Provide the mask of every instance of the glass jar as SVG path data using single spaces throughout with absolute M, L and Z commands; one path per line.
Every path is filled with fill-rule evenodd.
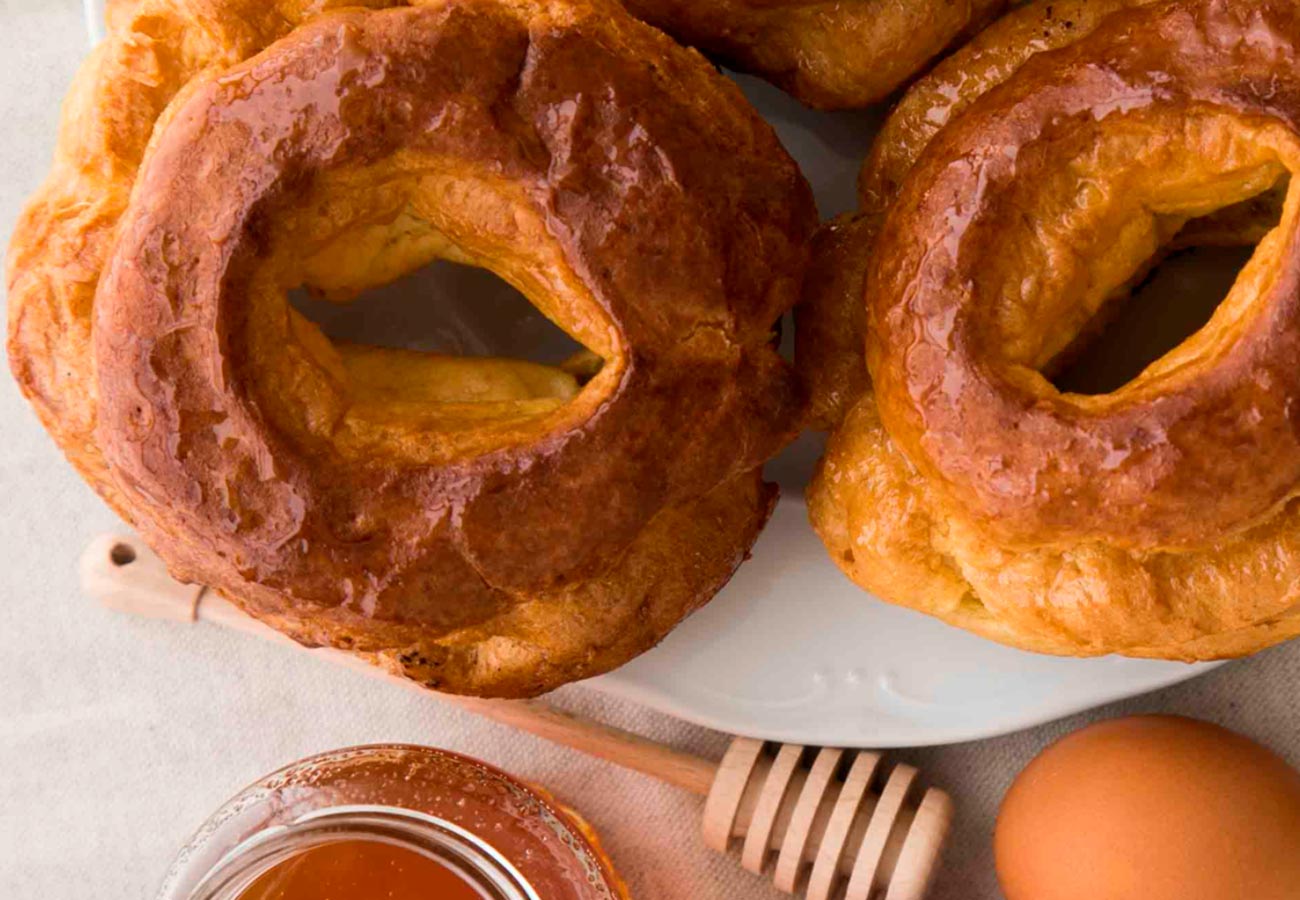
M 412 745 L 372 745 L 335 751 L 302 760 L 263 778 L 235 796 L 205 823 L 178 857 L 165 880 L 158 900 L 238 900 L 289 861 L 351 842 L 376 842 L 430 861 L 467 885 L 467 895 L 492 900 L 627 900 L 626 891 L 592 830 L 580 817 L 540 789 L 525 784 L 491 766 L 457 754 Z

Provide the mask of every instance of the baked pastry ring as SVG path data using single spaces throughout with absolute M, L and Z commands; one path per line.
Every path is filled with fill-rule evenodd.
M 882 100 L 922 70 L 944 50 L 981 27 L 1004 8 L 1008 0 L 930 0 L 902 3 L 892 0 L 638 0 L 622 0 L 632 13 L 737 69 L 762 76 L 811 106 L 824 109 L 858 108 Z
M 1280 0 L 1245 5 L 1216 0 L 1169 0 L 1113 13 L 1071 46 L 1030 57 L 1005 83 L 978 98 L 933 137 L 901 185 L 869 262 L 867 355 L 872 384 L 834 434 L 809 495 L 812 520 L 836 561 L 855 581 L 881 596 L 1018 647 L 1071 655 L 1118 653 L 1189 660 L 1245 654 L 1300 633 L 1300 440 L 1295 423 L 1300 377 L 1293 363 L 1300 346 L 1300 197 L 1292 180 L 1277 226 L 1268 232 L 1209 323 L 1118 391 L 1094 397 L 1059 392 L 1041 374 L 1110 299 L 1188 222 L 1262 195 L 1300 168 L 1300 7 Z
M 1007 13 L 933 68 L 907 91 L 882 126 L 861 169 L 858 188 L 859 212 L 838 217 L 822 226 L 816 235 L 803 302 L 797 312 L 796 359 L 811 396 L 811 422 L 826 429 L 839 422 L 869 384 L 865 359 L 865 278 L 873 243 L 909 170 L 934 136 L 983 94 L 1007 80 L 1033 55 L 1068 46 L 1090 34 L 1113 13 L 1149 4 L 1154 0 L 1038 0 Z M 1286 184 L 1192 223 L 1170 238 L 1162 253 L 1190 246 L 1256 244 L 1278 219 Z
M 141 3 L 111 20 L 112 34 L 78 81 L 55 173 L 29 210 L 15 239 L 11 268 L 11 352 L 19 379 L 81 472 L 124 512 L 181 577 L 209 584 L 303 643 L 346 648 L 437 689 L 517 697 L 607 670 L 649 647 L 722 585 L 746 555 L 775 502 L 757 467 L 794 434 L 802 401 L 794 375 L 771 347 L 771 326 L 795 300 L 814 214 L 809 188 L 772 133 L 732 87 L 693 54 L 603 0 L 449 0 L 420 6 L 308 15 L 309 2 L 259 17 L 239 3 Z M 546 367 L 334 345 L 287 305 L 286 290 L 302 284 L 346 298 L 437 258 L 490 267 L 605 363 L 584 387 Z M 130 156 L 150 144 L 137 171 Z M 94 133 L 75 117 L 94 115 Z

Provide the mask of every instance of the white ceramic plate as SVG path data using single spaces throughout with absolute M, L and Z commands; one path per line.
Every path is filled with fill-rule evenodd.
M 801 492 L 820 445 L 810 434 L 772 463 L 769 476 L 783 485 L 783 498 L 749 561 L 716 599 L 677 629 L 662 645 L 614 673 L 592 680 L 589 686 L 722 731 L 811 744 L 882 747 L 938 744 L 993 736 L 1187 679 L 1210 667 L 1119 659 L 1072 660 L 1038 656 L 1001 647 L 907 610 L 889 606 L 860 591 L 835 569 L 808 523 Z M 510 289 L 488 274 L 444 264 L 431 266 L 348 308 L 297 300 L 333 336 L 447 351 L 525 356 L 539 360 L 561 360 L 573 346 Z M 871 113 L 818 115 L 754 78 L 738 77 L 745 91 L 776 129 L 813 184 L 823 216 L 852 208 L 857 167 L 877 122 Z M 100 34 L 102 0 L 86 0 L 92 36 Z M 433 294 L 437 304 L 412 301 Z

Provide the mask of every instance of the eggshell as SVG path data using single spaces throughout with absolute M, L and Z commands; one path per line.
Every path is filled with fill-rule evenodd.
M 1045 750 L 1019 776 L 1003 801 L 994 839 L 998 875 L 1007 900 L 1298 900 L 1300 896 L 1300 773 L 1262 746 L 1216 725 L 1184 718 L 1147 716 L 1106 721 L 1078 731 Z

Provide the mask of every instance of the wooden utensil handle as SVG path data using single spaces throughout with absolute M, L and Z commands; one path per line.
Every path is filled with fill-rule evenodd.
M 94 540 L 82 556 L 80 571 L 84 591 L 110 608 L 137 615 L 186 622 L 205 621 L 294 647 L 334 663 L 430 695 L 508 726 L 641 773 L 704 797 L 708 794 L 718 767 L 715 762 L 652 742 L 638 735 L 567 713 L 539 700 L 492 700 L 435 693 L 410 680 L 395 676 L 350 654 L 326 648 L 308 649 L 249 616 L 216 593 L 201 586 L 180 583 L 170 576 L 164 563 L 137 537 L 108 534 Z

